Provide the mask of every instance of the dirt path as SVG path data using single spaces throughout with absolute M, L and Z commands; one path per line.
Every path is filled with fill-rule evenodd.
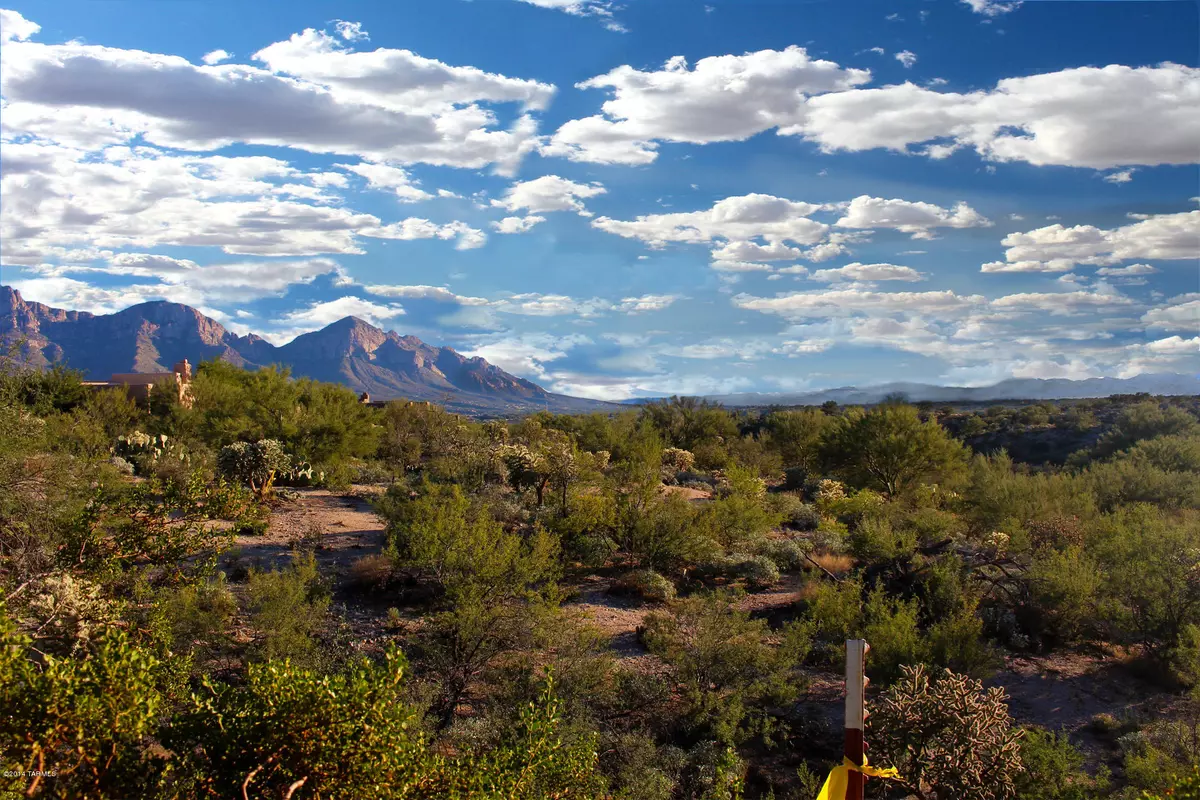
M 1088 724 L 1096 714 L 1106 713 L 1121 719 L 1147 720 L 1165 716 L 1175 697 L 1135 674 L 1123 663 L 1115 658 L 1079 653 L 1064 652 L 1043 656 L 1008 656 L 1002 669 L 984 685 L 1003 687 L 1008 694 L 1010 714 L 1021 723 L 1037 725 L 1055 731 L 1064 731 L 1084 750 L 1093 766 L 1111 749 L 1111 740 L 1094 732 Z
M 293 489 L 271 512 L 268 529 L 264 535 L 236 536 L 234 552 L 228 560 L 259 569 L 279 568 L 289 563 L 293 552 L 301 546 L 312 546 L 321 572 L 331 577 L 342 574 L 351 562 L 367 554 L 380 552 L 383 542 L 384 522 L 373 511 L 366 496 L 370 492 L 360 491 L 352 495 L 321 489 Z

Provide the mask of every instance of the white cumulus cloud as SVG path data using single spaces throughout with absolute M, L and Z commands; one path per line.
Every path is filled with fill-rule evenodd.
M 493 200 L 491 205 L 512 211 L 525 210 L 531 213 L 570 211 L 586 216 L 591 216 L 581 200 L 606 193 L 606 189 L 599 183 L 585 184 L 579 183 L 554 175 L 547 175 L 528 181 L 513 183 L 501 199 Z

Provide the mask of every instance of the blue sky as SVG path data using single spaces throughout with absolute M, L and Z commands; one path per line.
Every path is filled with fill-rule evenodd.
M 932 2 L 660 2 L 653 0 L 446 0 L 384 3 L 64 2 L 9 2 L 0 19 L 0 259 L 5 283 L 48 305 L 105 313 L 154 298 L 193 304 L 235 332 L 255 331 L 280 343 L 349 314 L 487 359 L 556 391 L 600 398 L 800 389 L 901 380 L 980 385 L 1011 377 L 1089 377 L 1200 369 L 1200 82 L 1197 3 L 955 0 Z

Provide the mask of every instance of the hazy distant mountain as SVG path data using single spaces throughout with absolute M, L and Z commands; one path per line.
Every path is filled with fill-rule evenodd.
M 889 395 L 902 394 L 911 402 L 929 401 L 938 403 L 999 401 L 1004 400 L 1045 400 L 1105 397 L 1116 394 L 1148 393 L 1154 395 L 1200 395 L 1200 376 L 1175 373 L 1148 373 L 1129 378 L 1095 378 L 1079 380 L 1057 379 L 1009 379 L 987 387 L 952 387 L 914 383 L 896 382 L 867 387 L 844 387 L 805 393 L 747 393 L 712 396 L 707 398 L 731 406 L 799 405 L 817 405 L 832 400 L 840 404 L 870 404 L 879 402 Z
M 162 372 L 185 357 L 194 363 L 218 357 L 249 369 L 277 363 L 290 367 L 295 375 L 339 383 L 380 400 L 400 398 L 432 401 L 459 412 L 477 414 L 519 413 L 545 409 L 556 412 L 583 411 L 616 407 L 611 404 L 553 394 L 527 380 L 509 374 L 481 358 L 468 358 L 451 349 L 428 345 L 417 338 L 384 331 L 351 316 L 278 347 L 256 335 L 238 336 L 190 306 L 165 302 L 143 303 L 106 316 L 63 310 L 24 300 L 13 288 L 0 286 L 0 340 L 25 339 L 24 360 L 41 367 L 63 362 L 84 372 L 89 379 L 104 380 L 115 372 Z

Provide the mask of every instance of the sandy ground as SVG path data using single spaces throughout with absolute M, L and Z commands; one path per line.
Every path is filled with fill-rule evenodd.
M 383 542 L 384 522 L 372 510 L 369 503 L 370 488 L 354 487 L 351 494 L 337 493 L 322 489 L 291 489 L 272 511 L 267 532 L 260 536 L 237 536 L 229 559 L 229 567 L 236 563 L 261 569 L 279 568 L 289 563 L 293 552 L 304 544 L 312 545 L 321 572 L 332 578 L 342 574 L 353 561 L 367 554 L 380 552 Z

